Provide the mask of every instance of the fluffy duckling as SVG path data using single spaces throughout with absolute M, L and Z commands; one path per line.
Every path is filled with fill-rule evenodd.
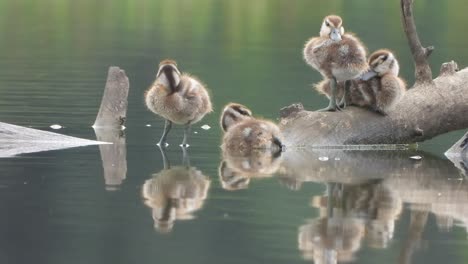
M 330 102 L 328 107 L 320 110 L 323 111 L 334 111 L 339 110 L 339 106 L 337 106 L 336 99 L 337 82 L 350 80 L 355 78 L 367 71 L 368 67 L 366 60 L 366 48 L 357 37 L 349 33 L 345 33 L 342 25 L 342 21 L 341 17 L 334 15 L 330 15 L 324 18 L 320 31 L 320 36 L 312 38 L 306 43 L 303 52 L 305 62 L 321 73 L 325 78 L 330 80 L 331 90 Z
M 249 109 L 242 105 L 234 103 L 231 103 L 225 106 L 221 117 L 220 124 L 224 132 L 222 148 L 233 153 L 235 152 L 242 156 L 247 155 L 253 151 L 262 149 L 271 151 L 271 153 L 276 153 L 281 152 L 283 147 L 281 138 L 283 138 L 277 125 L 269 121 L 253 118 L 252 113 Z
M 370 71 L 362 75 L 360 79 L 352 80 L 349 87 L 349 92 L 345 94 L 345 88 L 343 83 L 338 84 L 337 94 L 338 98 L 345 96 L 345 100 L 346 104 L 359 106 L 368 108 L 380 114 L 385 115 L 392 110 L 395 105 L 402 97 L 406 91 L 406 85 L 404 81 L 398 77 L 399 71 L 399 65 L 398 61 L 392 52 L 385 49 L 381 49 L 371 54 L 368 61 Z M 330 80 L 325 80 L 316 85 L 316 90 L 330 98 L 332 97 L 332 88 Z
M 199 121 L 208 113 L 212 112 L 212 106 L 209 95 L 205 87 L 198 79 L 188 74 L 180 72 L 175 61 L 171 60 L 162 60 L 159 66 L 159 69 L 156 75 L 156 79 L 152 85 L 145 93 L 145 102 L 148 109 L 165 119 L 165 126 L 163 134 L 157 145 L 165 146 L 166 142 L 166 138 L 171 128 L 173 123 L 181 125 L 185 125 L 184 136 L 182 144 L 183 148 L 188 146 L 187 141 L 190 133 L 191 125 Z

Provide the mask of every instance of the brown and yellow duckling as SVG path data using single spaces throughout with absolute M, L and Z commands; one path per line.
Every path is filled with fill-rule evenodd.
M 320 31 L 320 36 L 312 38 L 306 43 L 303 52 L 305 62 L 321 73 L 325 78 L 330 80 L 331 89 L 329 106 L 321 111 L 335 111 L 340 109 L 336 102 L 337 86 L 337 82 L 355 79 L 363 73 L 367 71 L 368 67 L 366 60 L 366 48 L 357 37 L 349 33 L 345 33 L 341 17 L 334 15 L 330 15 L 324 18 Z
M 226 105 L 221 116 L 220 124 L 224 132 L 222 148 L 232 153 L 239 153 L 239 155 L 245 155 L 256 150 L 267 150 L 273 153 L 281 152 L 283 147 L 282 142 L 282 135 L 277 125 L 269 121 L 256 118 L 252 116 L 252 112 L 245 106 L 235 103 L 231 103 Z
M 385 115 L 394 108 L 395 104 L 402 98 L 406 91 L 406 85 L 404 81 L 398 77 L 399 71 L 399 65 L 398 61 L 392 52 L 385 49 L 381 49 L 371 54 L 368 61 L 370 71 L 364 74 L 358 79 L 352 80 L 347 93 L 345 96 L 345 101 L 347 105 L 354 105 L 368 108 L 380 114 Z M 330 81 L 325 80 L 316 85 L 316 90 L 330 98 L 332 95 L 332 89 Z M 338 98 L 343 97 L 345 89 L 344 84 L 339 83 L 337 94 Z
M 149 110 L 165 119 L 165 126 L 163 134 L 158 144 L 164 147 L 166 143 L 166 139 L 173 123 L 185 126 L 183 143 L 181 144 L 184 148 L 188 146 L 188 138 L 192 124 L 196 123 L 202 119 L 206 114 L 212 112 L 212 106 L 209 94 L 204 84 L 196 78 L 188 74 L 180 72 L 175 61 L 171 60 L 162 60 L 159 66 L 159 69 L 156 75 L 156 79 L 152 85 L 145 93 L 145 103 Z

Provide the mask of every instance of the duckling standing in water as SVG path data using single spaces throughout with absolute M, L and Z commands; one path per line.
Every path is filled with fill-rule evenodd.
M 371 54 L 368 61 L 370 71 L 362 75 L 360 79 L 352 80 L 349 88 L 349 92 L 345 95 L 345 88 L 343 84 L 339 83 L 337 93 L 338 97 L 345 97 L 346 104 L 369 108 L 373 111 L 385 115 L 392 110 L 395 105 L 402 97 L 406 91 L 406 85 L 404 81 L 398 77 L 399 71 L 399 65 L 398 61 L 392 52 L 385 49 L 380 49 Z M 332 87 L 329 80 L 325 80 L 316 85 L 316 90 L 330 98 L 332 95 Z
M 282 151 L 283 146 L 281 140 L 282 136 L 278 126 L 271 122 L 266 120 L 257 119 L 252 116 L 252 113 L 249 109 L 242 105 L 234 103 L 226 104 L 221 117 L 220 124 L 224 132 L 222 148 L 232 153 L 237 153 L 240 155 L 246 155 L 256 150 L 268 150 L 274 153 L 278 153 Z
M 145 93 L 145 103 L 149 110 L 162 117 L 166 120 L 163 134 L 158 144 L 164 147 L 166 143 L 166 138 L 171 128 L 173 123 L 185 126 L 183 142 L 181 146 L 185 147 L 189 146 L 187 142 L 191 129 L 191 125 L 198 122 L 208 113 L 212 112 L 212 106 L 209 95 L 205 87 L 198 79 L 188 74 L 182 73 L 178 70 L 176 62 L 171 60 L 164 60 L 159 64 L 159 69 L 156 75 L 156 79 L 152 85 Z
M 303 52 L 305 62 L 321 73 L 325 78 L 330 80 L 331 91 L 330 96 L 329 106 L 318 111 L 335 111 L 340 109 L 336 102 L 337 88 L 337 83 L 341 81 L 346 81 L 356 78 L 367 71 L 368 67 L 366 61 L 366 49 L 359 39 L 353 35 L 348 33 L 344 33 L 341 17 L 334 15 L 330 15 L 324 18 L 320 31 L 320 36 L 312 38 L 306 43 Z

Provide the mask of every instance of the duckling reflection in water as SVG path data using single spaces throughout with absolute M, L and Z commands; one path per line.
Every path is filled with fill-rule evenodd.
M 212 112 L 212 106 L 209 95 L 204 84 L 195 77 L 185 73 L 180 72 L 175 61 L 169 60 L 164 60 L 159 64 L 159 69 L 156 75 L 156 79 L 152 85 L 145 93 L 145 103 L 149 110 L 165 119 L 165 126 L 164 131 L 158 145 L 165 147 L 167 135 L 171 128 L 173 123 L 185 126 L 184 137 L 181 146 L 187 147 L 191 126 L 199 121 L 208 113 Z
M 223 189 L 228 190 L 238 190 L 247 188 L 252 178 L 262 178 L 269 177 L 279 169 L 281 162 L 281 152 L 271 153 L 270 151 L 260 150 L 255 150 L 244 156 L 238 156 L 237 153 L 233 153 L 225 149 L 223 152 L 223 159 L 220 164 L 219 169 L 219 177 Z
M 394 223 L 402 211 L 402 201 L 397 195 L 382 183 L 375 181 L 371 182 L 354 186 L 339 186 L 335 184 L 329 184 L 327 196 L 314 197 L 312 204 L 320 209 L 320 218 L 312 220 L 309 224 L 301 226 L 299 230 L 299 249 L 303 252 L 305 259 L 312 259 L 317 263 L 335 263 L 353 261 L 355 252 L 360 249 L 362 238 L 367 238 L 368 244 L 373 247 L 384 248 L 388 246 L 388 242 L 392 239 L 394 230 Z
M 164 150 L 160 147 L 163 157 L 164 165 L 164 169 L 157 173 L 153 174 L 151 179 L 146 180 L 142 188 L 142 196 L 144 197 L 146 205 L 152 208 L 152 215 L 154 222 L 155 229 L 163 233 L 166 233 L 171 231 L 176 220 L 186 220 L 194 218 L 193 213 L 202 208 L 207 196 L 210 185 L 210 179 L 196 168 L 189 165 L 187 150 L 183 147 L 184 155 L 184 165 L 171 167 Z
M 368 63 L 370 68 L 369 72 L 365 74 L 360 78 L 351 81 L 349 88 L 345 88 L 345 84 L 339 82 L 338 87 L 337 98 L 343 98 L 343 106 L 350 105 L 354 105 L 367 108 L 375 112 L 385 115 L 394 108 L 395 104 L 402 98 L 406 91 L 406 85 L 404 81 L 398 77 L 399 71 L 399 66 L 398 61 L 391 51 L 382 49 L 375 52 L 369 57 Z M 330 80 L 324 80 L 316 85 L 316 90 L 330 98 L 332 97 L 332 86 Z
M 281 152 L 283 148 L 282 141 L 282 136 L 278 127 L 270 121 L 254 118 L 251 111 L 245 106 L 235 103 L 230 103 L 224 107 L 220 122 L 221 127 L 225 133 L 223 137 L 223 141 L 221 146 L 222 150 L 223 160 L 219 167 L 219 175 L 223 188 L 229 190 L 234 190 L 247 188 L 251 178 L 258 177 L 265 177 L 271 175 L 279 168 Z
M 320 36 L 312 38 L 306 43 L 303 51 L 304 61 L 322 74 L 330 83 L 330 95 L 329 106 L 320 111 L 335 111 L 340 109 L 336 102 L 337 94 L 337 83 L 343 81 L 351 80 L 357 78 L 363 73 L 367 71 L 368 67 L 366 60 L 366 48 L 358 38 L 349 33 L 345 33 L 341 17 L 334 15 L 330 15 L 324 18 L 320 31 Z

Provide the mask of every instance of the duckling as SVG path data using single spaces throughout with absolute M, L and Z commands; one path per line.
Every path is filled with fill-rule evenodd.
M 224 132 L 222 148 L 231 152 L 235 152 L 241 155 L 247 155 L 253 151 L 261 149 L 270 151 L 273 153 L 281 152 L 283 147 L 281 138 L 282 136 L 278 126 L 270 121 L 254 118 L 251 111 L 245 106 L 235 103 L 231 103 L 225 106 L 220 120 L 220 124 Z
M 192 125 L 198 122 L 208 113 L 212 112 L 212 106 L 209 94 L 204 84 L 195 77 L 185 73 L 180 72 L 175 61 L 171 60 L 164 60 L 160 62 L 158 71 L 156 75 L 156 79 L 152 85 L 145 93 L 145 103 L 149 110 L 162 117 L 166 120 L 163 134 L 157 145 L 165 146 L 167 135 L 171 128 L 173 123 L 185 126 L 184 133 L 184 137 L 181 146 L 188 147 L 188 139 Z
M 340 109 L 336 102 L 336 87 L 338 82 L 350 80 L 355 78 L 367 71 L 368 67 L 366 60 L 366 48 L 359 39 L 352 34 L 344 32 L 341 17 L 334 15 L 329 15 L 324 18 L 320 31 L 320 36 L 312 38 L 306 42 L 303 52 L 303 56 L 307 64 L 308 64 L 321 73 L 323 77 L 330 80 L 331 91 L 330 96 L 329 106 L 318 111 L 335 111 Z
M 402 97 L 406 91 L 406 86 L 405 81 L 398 77 L 399 71 L 399 64 L 394 54 L 390 50 L 382 49 L 374 52 L 369 58 L 368 63 L 370 71 L 364 74 L 358 79 L 352 80 L 348 90 L 349 92 L 345 95 L 345 89 L 344 84 L 340 83 L 337 88 L 337 96 L 339 98 L 344 96 L 346 104 L 359 106 L 368 108 L 380 114 L 385 115 L 392 110 L 395 105 Z M 328 79 L 316 84 L 316 88 L 319 93 L 325 94 L 330 99 L 332 95 L 331 83 Z

